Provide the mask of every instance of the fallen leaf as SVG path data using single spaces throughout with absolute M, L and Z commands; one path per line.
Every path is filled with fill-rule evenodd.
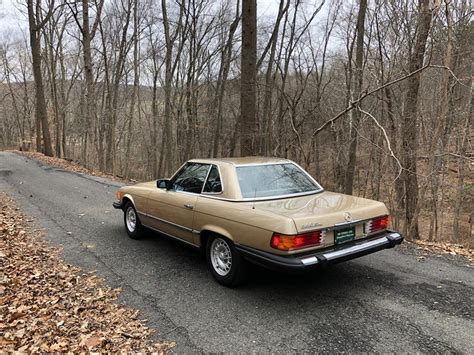
M 25 328 L 22 328 L 15 333 L 15 337 L 20 338 L 22 338 L 25 334 L 25 330 L 26 332 Z
M 86 338 L 83 340 L 83 345 L 84 345 L 90 350 L 94 347 L 102 343 L 102 341 L 99 337 L 95 336 L 91 336 Z

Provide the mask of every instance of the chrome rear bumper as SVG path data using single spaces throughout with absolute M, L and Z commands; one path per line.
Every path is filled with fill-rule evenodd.
M 316 267 L 340 262 L 356 258 L 373 253 L 386 248 L 392 248 L 396 245 L 402 244 L 403 238 L 400 233 L 389 230 L 375 236 L 366 239 L 358 240 L 352 242 L 307 254 L 303 255 L 295 255 L 283 256 L 260 251 L 255 249 L 240 245 L 236 245 L 237 250 L 247 259 L 253 262 L 273 269 L 294 270 L 302 270 L 311 269 Z

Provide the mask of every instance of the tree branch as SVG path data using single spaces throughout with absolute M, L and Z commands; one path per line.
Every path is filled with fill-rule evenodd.
M 54 12 L 55 9 L 54 6 L 55 1 L 53 0 L 52 0 L 49 6 L 48 11 L 48 12 L 44 18 L 39 24 L 35 24 L 35 31 L 40 31 L 49 20 L 52 16 Z
M 440 65 L 436 65 L 426 64 L 420 68 L 406 75 L 391 81 L 370 91 L 366 92 L 357 99 L 358 100 L 351 101 L 350 105 L 340 112 L 335 116 L 323 124 L 318 128 L 314 130 L 311 136 L 312 138 L 324 130 L 327 126 L 331 125 L 345 114 L 355 108 L 358 107 L 359 103 L 369 96 L 379 91 L 384 89 L 389 86 L 393 85 L 409 78 L 419 73 L 428 68 L 448 69 L 451 74 L 460 84 L 464 85 L 466 84 L 461 83 L 459 79 L 455 76 L 451 69 L 445 66 Z
M 384 136 L 385 140 L 387 144 L 387 149 L 389 150 L 390 154 L 396 162 L 399 168 L 398 173 L 393 181 L 394 182 L 399 178 L 403 170 L 403 168 L 400 161 L 396 156 L 393 151 L 391 147 L 390 141 L 387 134 L 386 130 L 384 128 L 373 115 L 366 111 L 365 111 L 359 107 L 358 108 L 359 111 L 367 116 L 372 119 L 382 132 Z

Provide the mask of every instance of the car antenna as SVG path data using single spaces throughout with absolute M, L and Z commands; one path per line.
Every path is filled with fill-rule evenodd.
M 258 184 L 255 188 L 254 193 L 254 197 L 253 202 L 252 209 L 255 209 L 256 197 L 257 192 L 258 188 Z M 270 183 L 277 181 L 283 177 L 281 176 L 277 178 L 270 181 Z
M 254 193 L 254 197 L 253 202 L 252 209 L 255 209 L 255 203 L 256 197 L 258 186 L 258 184 L 255 188 Z

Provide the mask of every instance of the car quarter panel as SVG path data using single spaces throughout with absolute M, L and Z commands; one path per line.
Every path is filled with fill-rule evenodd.
M 275 231 L 286 234 L 296 234 L 295 224 L 291 218 L 280 216 L 261 210 L 257 210 L 253 208 L 253 203 L 245 202 L 237 202 L 222 200 L 202 195 L 198 198 L 195 210 L 194 221 L 193 226 L 194 230 L 201 232 L 207 230 L 226 236 L 235 243 L 275 253 L 284 254 L 270 247 L 271 236 Z M 200 244 L 200 236 L 195 236 L 195 244 Z

